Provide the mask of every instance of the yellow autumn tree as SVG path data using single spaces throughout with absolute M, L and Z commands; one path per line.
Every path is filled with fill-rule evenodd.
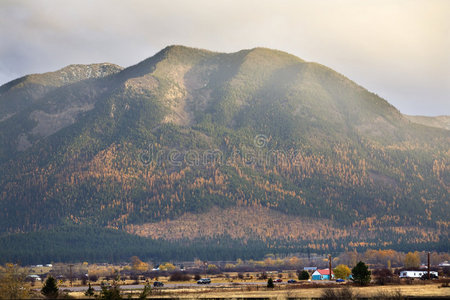
M 333 271 L 336 278 L 345 279 L 346 279 L 350 276 L 351 272 L 350 268 L 347 265 L 341 264 L 334 268 Z
M 21 271 L 17 265 L 11 264 L 6 264 L 0 277 L 0 299 L 25 299 L 30 297 L 30 291 L 28 287 L 25 283 L 25 279 L 26 275 L 25 272 Z
M 141 261 L 137 256 L 133 256 L 131 259 L 132 269 L 135 271 L 143 272 L 148 270 L 148 266 L 149 267 L 147 263 Z
M 171 263 L 167 262 L 165 263 L 160 265 L 159 267 L 161 271 L 172 271 L 176 269 L 176 267 Z
M 420 257 L 418 252 L 417 251 L 415 252 L 409 252 L 405 255 L 404 264 L 405 268 L 418 268 L 420 265 Z

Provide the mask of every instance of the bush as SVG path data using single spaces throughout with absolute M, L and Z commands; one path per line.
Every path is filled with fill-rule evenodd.
M 344 288 L 330 288 L 324 289 L 320 298 L 321 299 L 328 299 L 332 300 L 337 299 L 350 299 L 348 300 L 357 299 L 358 295 L 351 289 L 347 287 Z
M 390 284 L 388 283 L 393 283 L 394 281 L 393 273 L 388 269 L 376 269 L 378 270 L 374 270 L 373 275 L 376 276 L 376 284 L 381 285 Z
M 135 274 L 131 274 L 130 277 L 131 281 L 132 279 L 134 284 L 139 284 L 139 275 Z
M 201 279 L 201 275 L 199 274 L 195 274 L 194 276 L 194 280 L 199 281 L 197 280 Z
M 191 280 L 191 276 L 188 274 L 181 272 L 175 272 L 171 274 L 169 278 L 169 281 L 187 281 Z
M 93 282 L 97 282 L 98 280 L 98 276 L 96 275 L 90 275 L 89 277 L 89 281 Z
M 108 275 L 104 277 L 106 278 L 105 279 L 108 281 L 114 280 L 116 277 L 115 275 Z
M 400 290 L 399 290 L 392 292 L 382 291 L 378 292 L 374 297 L 373 295 L 373 299 L 388 300 L 403 300 L 404 298 Z

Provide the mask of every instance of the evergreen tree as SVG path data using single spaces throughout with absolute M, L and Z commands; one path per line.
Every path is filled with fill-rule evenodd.
M 370 281 L 371 277 L 371 273 L 368 269 L 367 265 L 363 262 L 361 261 L 357 263 L 357 264 L 352 270 L 352 280 L 357 283 L 361 285 L 367 285 Z
M 101 296 L 100 294 L 100 299 L 109 300 L 119 300 L 123 299 L 120 294 L 120 288 L 117 282 L 115 281 L 114 280 L 112 287 L 102 286 Z
M 54 277 L 50 276 L 49 276 L 45 282 L 43 288 L 42 286 L 41 293 L 47 298 L 51 298 L 49 299 L 56 298 L 57 298 L 59 293 L 59 290 L 57 286 L 57 283 Z
M 90 282 L 87 291 L 86 289 L 85 295 L 89 297 L 89 298 L 94 295 L 94 289 L 92 288 Z
M 146 299 L 149 294 L 150 296 L 151 292 L 151 286 L 148 284 L 145 285 L 143 290 L 139 296 L 139 299 Z
M 273 279 L 271 278 L 268 279 L 267 287 L 270 288 L 274 288 L 274 286 Z
M 303 270 L 303 271 L 299 273 L 298 278 L 300 280 L 308 280 L 310 276 L 309 277 L 309 273 L 305 270 Z

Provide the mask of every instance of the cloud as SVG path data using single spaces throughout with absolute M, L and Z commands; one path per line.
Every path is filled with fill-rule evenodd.
M 287 51 L 304 59 L 321 63 L 334 69 L 391 102 L 403 112 L 411 114 L 450 114 L 450 56 L 450 21 L 446 14 L 450 9 L 450 2 L 444 0 L 400 1 L 361 1 L 353 0 L 331 1 L 271 1 L 267 0 L 251 1 L 224 0 L 220 1 L 195 0 L 191 1 L 105 1 L 4 1 L 0 2 L 0 84 L 29 73 L 51 71 L 72 63 L 110 62 L 128 66 L 148 57 L 170 44 L 180 44 L 219 51 L 232 52 L 245 48 L 263 46 Z

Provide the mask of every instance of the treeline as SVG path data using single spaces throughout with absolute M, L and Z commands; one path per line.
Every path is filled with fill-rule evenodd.
M 228 236 L 218 236 L 214 238 L 199 238 L 191 240 L 169 241 L 139 237 L 118 230 L 84 226 L 71 226 L 67 225 L 56 229 L 28 233 L 7 235 L 0 238 L 0 263 L 12 262 L 24 265 L 29 264 L 39 264 L 53 262 L 107 262 L 112 263 L 128 261 L 132 256 L 137 256 L 146 261 L 188 261 L 197 258 L 211 261 L 245 259 L 260 259 L 269 253 L 275 253 L 282 256 L 287 256 L 293 253 L 304 253 L 305 255 L 311 251 L 321 254 L 343 252 L 345 249 L 338 245 L 320 249 L 310 249 L 307 243 L 285 240 L 249 240 L 245 241 L 232 239 Z M 399 245 L 400 249 L 431 250 L 439 252 L 449 252 L 448 244 L 445 240 L 437 243 L 423 244 L 409 244 Z M 354 249 L 361 251 L 368 248 L 360 246 Z
M 146 260 L 158 261 L 169 260 L 192 260 L 197 257 L 210 260 L 233 260 L 239 257 L 248 259 L 264 256 L 267 250 L 267 245 L 260 241 L 248 241 L 245 245 L 239 241 L 223 238 L 213 240 L 201 239 L 186 242 L 170 242 L 140 237 L 112 229 L 105 229 L 83 226 L 64 226 L 58 229 L 20 234 L 7 235 L 0 238 L 0 263 L 11 262 L 23 264 L 35 264 L 53 262 L 76 262 L 80 261 L 97 262 L 119 262 L 128 261 L 131 256 L 138 256 Z

